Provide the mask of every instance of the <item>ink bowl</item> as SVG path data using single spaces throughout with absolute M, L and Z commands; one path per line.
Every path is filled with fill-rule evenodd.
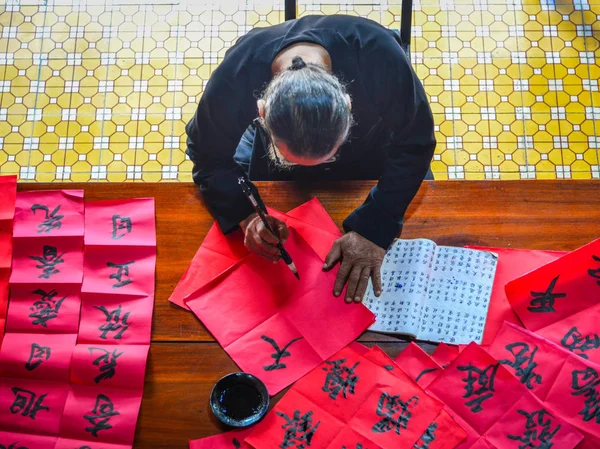
M 232 373 L 222 378 L 216 383 L 211 392 L 210 399 L 211 408 L 217 419 L 226 425 L 238 428 L 249 426 L 261 420 L 267 412 L 269 407 L 270 401 L 268 392 L 263 382 L 253 375 L 246 373 Z

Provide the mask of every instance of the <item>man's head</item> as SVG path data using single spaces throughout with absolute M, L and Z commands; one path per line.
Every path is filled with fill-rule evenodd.
M 351 102 L 345 88 L 335 76 L 319 65 L 304 62 L 302 58 L 297 56 L 290 67 L 276 75 L 267 87 L 258 103 L 259 112 L 265 129 L 271 140 L 275 159 L 284 160 L 292 164 L 311 166 L 326 162 L 335 156 L 338 149 L 348 137 L 352 125 Z

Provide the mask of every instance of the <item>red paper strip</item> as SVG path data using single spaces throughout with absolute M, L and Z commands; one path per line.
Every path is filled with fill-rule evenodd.
M 31 435 L 19 433 L 0 431 L 0 447 L 4 447 L 8 449 L 22 449 L 26 448 L 45 449 L 59 449 L 56 445 L 57 438 L 37 435 Z M 72 445 L 69 449 L 72 449 Z M 60 448 L 64 449 L 68 448 Z
M 338 449 L 342 448 L 351 449 L 382 449 L 374 443 L 363 436 L 354 431 L 350 427 L 345 427 L 337 436 L 331 443 L 328 447 L 328 449 Z
M 406 373 L 402 371 L 402 370 L 391 357 L 388 356 L 379 346 L 375 345 L 366 353 L 364 355 L 365 358 L 382 367 L 395 376 L 398 372 L 403 377 Z
M 443 409 L 436 418 L 430 425 L 414 446 L 418 449 L 454 449 L 467 438 L 467 432 L 452 418 L 448 412 Z
M 354 350 L 354 351 L 360 355 L 364 355 L 369 352 L 370 348 L 356 341 L 354 341 L 348 345 L 350 349 Z
M 475 443 L 470 446 L 466 446 L 465 449 L 468 447 L 470 449 L 500 449 L 490 443 L 484 438 L 479 438 Z M 462 445 L 461 448 L 462 449 Z
M 13 246 L 12 242 L 13 220 L 15 210 L 16 192 L 16 176 L 0 176 L 0 345 L 1 347 L 5 327 L 8 305 L 8 287 L 12 262 L 12 256 Z
M 84 448 L 93 449 L 131 449 L 132 445 L 123 445 L 102 443 L 98 444 L 91 443 L 88 441 L 68 439 L 69 438 L 59 438 L 54 449 L 86 449 Z
M 227 236 L 223 235 L 218 225 L 214 224 L 211 228 L 188 268 L 168 300 L 184 308 L 188 308 L 184 302 L 186 298 L 236 265 L 248 252 L 244 245 L 242 232 L 238 231 Z M 318 200 L 315 198 L 285 214 L 269 209 L 269 213 L 296 229 L 299 234 L 304 238 L 323 261 L 337 238 L 341 237 L 341 233 Z
M 469 248 L 492 252 L 498 254 L 498 262 L 486 323 L 482 345 L 490 344 L 505 321 L 521 326 L 521 322 L 511 307 L 505 292 L 505 284 L 531 271 L 555 260 L 565 254 L 565 252 L 551 251 L 528 250 L 473 246 Z
M 569 354 L 554 344 L 535 334 L 511 324 L 505 323 L 498 333 L 494 341 L 490 346 L 488 352 L 519 380 L 521 384 L 542 400 L 545 399 Z
M 596 304 L 600 298 L 600 238 L 538 269 L 510 282 L 506 286 L 506 293 L 511 305 L 525 326 L 530 330 L 535 331 L 575 314 Z
M 600 322 L 600 305 L 596 305 L 537 331 L 538 334 L 543 337 L 582 358 L 600 365 L 600 330 L 598 326 Z
M 445 368 L 453 362 L 460 353 L 458 346 L 450 345 L 444 343 L 440 343 L 436 348 L 432 354 L 433 360 L 443 368 Z
M 419 346 L 412 341 L 398 356 L 395 361 L 409 376 L 423 388 L 427 388 L 432 381 L 443 371 L 443 368 Z
M 17 176 L 13 175 L 5 176 L 0 176 L 0 221 L 8 220 L 10 221 L 14 220 L 16 197 Z
M 306 242 L 292 229 L 286 246 L 301 274 L 301 279 L 297 280 L 284 264 L 273 264 L 253 254 L 249 255 L 228 273 L 194 294 L 187 303 L 194 312 L 240 367 L 256 375 L 268 385 L 270 395 L 276 393 L 354 340 L 373 322 L 374 316 L 361 304 L 345 304 L 342 298 L 335 298 L 332 294 L 336 273 L 322 271 L 322 262 Z
M 250 449 L 251 447 L 243 441 L 253 432 L 254 428 L 250 427 L 245 429 L 237 430 L 196 440 L 189 441 L 189 449 Z

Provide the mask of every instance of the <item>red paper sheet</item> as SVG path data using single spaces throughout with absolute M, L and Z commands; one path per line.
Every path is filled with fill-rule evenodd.
M 506 293 L 511 305 L 525 326 L 532 331 L 536 331 L 584 310 L 596 304 L 600 299 L 600 238 L 540 268 L 510 282 L 506 286 Z
M 443 368 L 445 368 L 453 362 L 460 353 L 458 346 L 450 345 L 444 343 L 440 343 L 436 348 L 432 354 L 433 360 Z
M 350 427 L 345 427 L 328 446 L 328 449 L 338 449 L 342 448 L 351 449 L 382 449 L 377 445 L 363 436 L 354 431 Z
M 16 193 L 16 176 L 0 176 L 0 345 L 1 347 L 5 326 L 8 307 L 8 288 L 12 258 L 13 245 L 12 243 L 13 219 L 15 211 Z
M 345 304 L 342 298 L 335 298 L 332 293 L 336 272 L 323 272 L 321 260 L 297 232 L 292 229 L 287 248 L 302 276 L 298 281 L 284 264 L 273 264 L 253 254 L 249 255 L 225 275 L 208 285 L 191 296 L 188 305 L 240 367 L 262 379 L 272 395 L 284 388 L 357 338 L 374 320 L 373 314 L 361 304 Z
M 598 323 L 600 323 L 600 305 L 596 305 L 537 331 L 538 334 L 543 337 L 582 358 L 600 365 L 600 329 Z
M 189 449 L 251 449 L 251 447 L 243 441 L 253 432 L 254 427 L 231 431 L 225 433 L 191 441 L 189 443 Z
M 243 236 L 240 231 L 224 236 L 217 224 L 213 224 L 198 251 L 169 299 L 172 302 L 186 309 L 185 298 L 204 286 L 231 268 L 248 254 L 243 242 Z M 336 239 L 340 237 L 341 233 L 318 200 L 315 198 L 285 214 L 269 209 L 270 214 L 282 220 L 295 229 L 304 238 L 323 261 Z
M 395 361 L 409 376 L 423 388 L 427 388 L 432 381 L 443 371 L 442 367 L 420 347 L 412 341 L 398 356 Z
M 493 252 L 498 254 L 498 263 L 495 276 L 482 345 L 489 345 L 492 341 L 502 325 L 506 321 L 521 326 L 520 320 L 512 309 L 506 296 L 505 287 L 507 283 L 528 272 L 555 260 L 565 254 L 564 252 L 550 251 L 528 250 L 473 246 L 469 248 Z
M 31 435 L 19 433 L 0 431 L 0 447 L 4 447 L 8 449 L 30 449 L 59 449 L 56 445 L 57 438 L 37 435 Z M 60 449 L 68 449 L 64 447 Z M 72 445 L 69 449 L 72 449 Z
M 562 350 L 556 345 L 541 337 L 526 330 L 506 322 L 498 333 L 494 341 L 489 347 L 488 352 L 519 380 L 521 384 L 543 401 L 546 397 L 559 372 L 569 355 L 566 351 Z

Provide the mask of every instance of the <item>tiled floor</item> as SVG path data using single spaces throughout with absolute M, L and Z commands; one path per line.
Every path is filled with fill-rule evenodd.
M 174 4 L 164 1 L 71 1 L 11 0 L 0 5 L 0 174 L 18 173 L 22 181 L 127 181 L 191 181 L 191 162 L 186 160 L 184 127 L 196 109 L 203 87 L 229 46 L 252 27 L 273 25 L 283 20 L 283 0 L 201 1 L 183 0 Z M 414 0 L 412 61 L 428 93 L 435 118 L 438 143 L 433 169 L 437 179 L 509 179 L 600 178 L 599 152 L 600 136 L 600 66 L 600 0 Z M 323 2 L 300 0 L 299 14 L 349 14 L 365 16 L 392 28 L 400 28 L 401 0 Z

